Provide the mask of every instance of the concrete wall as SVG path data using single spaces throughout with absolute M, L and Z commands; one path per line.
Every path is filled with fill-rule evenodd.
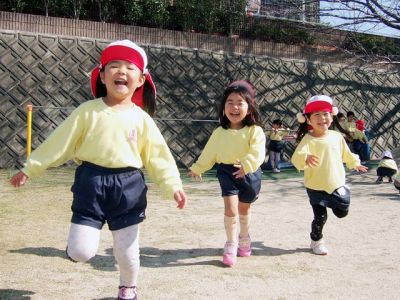
M 332 96 L 341 112 L 354 111 L 357 117 L 365 120 L 372 136 L 371 144 L 374 154 L 379 156 L 384 149 L 392 149 L 399 146 L 400 129 L 399 74 L 373 70 L 364 70 L 339 64 L 318 63 L 292 59 L 288 60 L 263 56 L 231 54 L 193 49 L 143 45 L 149 57 L 149 67 L 158 89 L 158 101 L 157 122 L 181 168 L 190 165 L 200 153 L 216 123 L 212 122 L 189 121 L 193 119 L 208 120 L 216 119 L 216 108 L 224 87 L 232 80 L 246 78 L 255 84 L 265 129 L 269 129 L 273 119 L 280 117 L 286 127 L 297 128 L 296 113 L 301 111 L 307 98 L 314 94 L 324 93 Z M 70 113 L 72 108 L 91 98 L 89 79 L 90 72 L 97 65 L 101 49 L 111 41 L 98 39 L 58 36 L 10 30 L 0 30 L 0 168 L 19 166 L 24 159 L 26 139 L 26 104 L 31 103 L 35 105 L 33 117 L 33 148 L 37 147 L 50 132 Z M 290 143 L 284 152 L 287 159 L 296 145 Z

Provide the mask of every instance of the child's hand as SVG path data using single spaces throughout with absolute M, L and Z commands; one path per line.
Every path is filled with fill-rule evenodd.
M 241 164 L 239 160 L 238 159 L 236 164 L 234 164 L 234 167 L 238 168 L 238 170 L 231 174 L 235 176 L 235 178 L 241 178 L 245 176 L 245 172 L 242 165 Z
M 362 173 L 368 172 L 368 167 L 361 165 L 357 166 L 356 165 L 355 170 L 357 170 L 359 172 L 364 172 Z
M 201 174 L 199 175 L 190 170 L 187 175 L 192 179 L 196 181 L 202 181 L 202 177 Z
M 315 167 L 319 165 L 319 157 L 316 156 L 311 154 L 308 154 L 306 160 L 306 165 L 309 167 Z
M 174 198 L 177 204 L 177 208 L 182 209 L 186 206 L 187 200 L 185 192 L 183 190 L 179 190 L 174 193 Z
M 20 171 L 11 178 L 10 183 L 15 187 L 19 187 L 25 184 L 28 178 L 28 176 L 24 173 L 21 171 Z

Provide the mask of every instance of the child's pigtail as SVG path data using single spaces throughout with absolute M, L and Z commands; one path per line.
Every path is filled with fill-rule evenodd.
M 146 80 L 143 86 L 143 110 L 147 112 L 149 115 L 153 117 L 155 113 L 156 107 L 156 96 L 153 88 L 149 82 L 147 81 Z
M 300 124 L 297 132 L 297 136 L 296 141 L 299 143 L 308 131 L 308 125 L 306 121 L 306 117 L 303 113 L 299 112 L 296 116 L 297 120 Z

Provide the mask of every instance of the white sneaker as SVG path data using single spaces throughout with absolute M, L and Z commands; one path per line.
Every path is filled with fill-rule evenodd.
M 325 245 L 325 243 L 323 239 L 322 239 L 318 241 L 311 241 L 310 247 L 314 254 L 321 255 L 326 255 L 328 254 L 328 250 Z
M 281 171 L 279 169 L 275 168 L 274 167 L 272 171 L 274 172 L 272 173 L 278 173 Z

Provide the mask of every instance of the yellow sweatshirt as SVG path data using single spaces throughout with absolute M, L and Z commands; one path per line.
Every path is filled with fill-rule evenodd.
M 356 130 L 356 126 L 355 121 L 349 122 L 350 121 L 345 121 L 344 124 L 344 129 L 345 129 L 351 133 L 355 131 Z
M 304 183 L 307 188 L 316 190 L 325 191 L 330 194 L 336 189 L 344 185 L 345 183 L 345 170 L 343 165 L 343 161 L 350 170 L 361 164 L 358 155 L 352 153 L 349 149 L 342 135 L 335 131 L 329 130 L 327 135 L 323 137 L 317 138 L 307 134 L 303 138 L 295 150 L 291 159 L 292 163 L 299 171 L 304 169 Z M 318 157 L 320 161 L 319 165 L 315 167 L 310 167 L 306 165 L 306 158 L 308 154 L 312 154 Z
M 193 172 L 199 175 L 213 167 L 215 163 L 236 164 L 238 159 L 241 163 L 246 174 L 255 172 L 261 165 L 264 161 L 265 157 L 265 146 L 266 140 L 264 132 L 260 126 L 252 125 L 254 126 L 246 126 L 239 130 L 227 129 L 220 127 L 214 130 L 200 156 L 196 162 L 190 168 Z
M 141 109 L 136 106 L 123 110 L 117 110 L 107 106 L 101 98 L 83 103 L 70 114 L 30 156 L 22 170 L 27 176 L 33 177 L 40 175 L 48 168 L 58 166 L 73 158 L 79 165 L 83 160 L 94 164 L 109 168 L 133 167 L 138 168 L 146 167 L 150 177 L 161 189 L 165 197 L 173 199 L 173 192 L 183 189 L 180 175 L 172 155 L 162 135 L 151 117 Z
M 290 131 L 289 130 L 281 129 L 277 129 L 279 130 L 272 129 L 269 135 L 270 140 L 278 141 L 282 141 L 284 137 L 288 135 Z
M 391 169 L 398 171 L 397 165 L 395 161 L 392 159 L 389 158 L 385 158 L 379 161 L 378 167 L 383 167 Z
M 367 136 L 366 136 L 364 131 L 360 131 L 360 130 L 356 128 L 353 133 L 353 140 L 359 140 L 365 143 L 369 142 L 368 141 L 368 140 Z

